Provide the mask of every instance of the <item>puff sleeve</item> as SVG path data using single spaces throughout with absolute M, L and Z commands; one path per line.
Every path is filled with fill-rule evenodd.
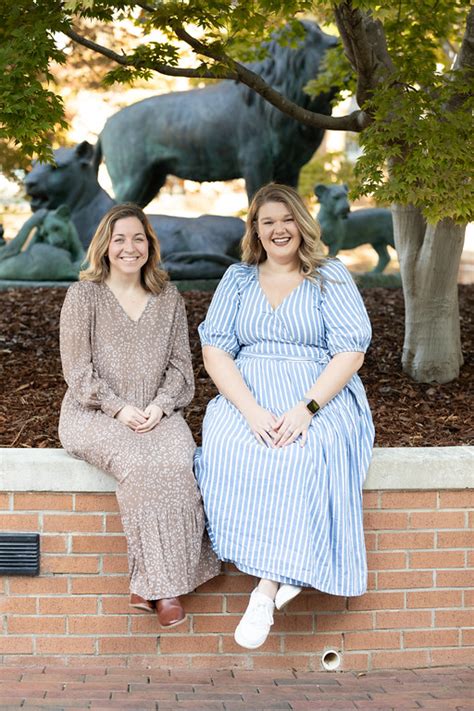
M 222 278 L 214 294 L 204 322 L 201 323 L 198 329 L 202 346 L 209 345 L 225 351 L 235 358 L 241 347 L 236 333 L 235 324 L 240 304 L 239 283 L 239 274 L 245 266 L 237 264 L 229 267 Z
M 178 294 L 174 316 L 172 343 L 167 367 L 165 371 L 163 380 L 152 403 L 161 408 L 167 417 L 176 409 L 180 409 L 190 403 L 194 394 L 194 379 L 188 333 L 188 326 L 184 301 L 182 297 Z
M 323 277 L 323 289 L 321 303 L 321 309 L 324 323 L 326 343 L 331 357 L 341 352 L 366 352 L 371 340 L 371 327 L 368 315 L 360 293 L 348 269 L 338 259 L 332 259 L 327 261 L 320 271 Z
M 115 394 L 107 382 L 96 374 L 92 360 L 91 337 L 94 321 L 94 302 L 88 283 L 78 283 L 73 285 L 68 290 L 62 308 L 60 318 L 60 352 L 64 377 L 73 396 L 82 406 L 95 409 L 100 409 L 108 416 L 113 417 L 127 404 Z

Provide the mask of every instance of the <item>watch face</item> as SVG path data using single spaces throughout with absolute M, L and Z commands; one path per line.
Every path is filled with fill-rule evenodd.
M 316 413 L 320 408 L 320 407 L 317 402 L 313 399 L 308 402 L 306 406 L 307 406 L 307 408 L 312 414 L 316 414 Z

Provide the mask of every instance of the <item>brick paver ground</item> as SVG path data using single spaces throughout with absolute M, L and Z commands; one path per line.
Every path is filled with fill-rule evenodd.
M 323 710 L 398 711 L 417 709 L 436 711 L 474 711 L 474 667 L 425 669 L 406 671 L 355 673 L 249 671 L 171 670 L 133 670 L 122 668 L 62 668 L 56 667 L 26 668 L 0 667 L 0 709 L 36 709 L 56 711 L 127 709 L 135 711 L 315 711 Z

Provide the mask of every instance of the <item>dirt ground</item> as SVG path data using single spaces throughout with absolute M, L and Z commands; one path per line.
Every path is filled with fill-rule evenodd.
M 361 290 L 373 325 L 373 340 L 361 372 L 374 416 L 377 446 L 444 446 L 474 444 L 474 429 L 472 405 L 474 362 L 474 285 L 461 285 L 459 290 L 463 348 L 465 363 L 457 380 L 445 385 L 416 384 L 402 372 L 400 362 L 403 339 L 403 297 L 400 289 L 370 288 Z M 57 428 L 60 404 L 65 391 L 58 349 L 58 327 L 60 308 L 66 292 L 62 288 L 0 291 L 0 370 L 1 374 L 0 429 L 0 447 L 59 447 Z M 211 298 L 211 293 L 192 291 L 184 294 L 187 306 L 196 382 L 196 397 L 186 411 L 186 418 L 199 444 L 201 423 L 206 404 L 216 391 L 203 368 L 196 326 L 202 321 Z

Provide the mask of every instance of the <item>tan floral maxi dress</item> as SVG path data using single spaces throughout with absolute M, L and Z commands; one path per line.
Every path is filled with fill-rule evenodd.
M 194 385 L 184 302 L 174 286 L 167 284 L 159 295 L 151 295 L 139 319 L 135 322 L 125 312 L 107 285 L 79 281 L 69 288 L 62 308 L 60 324 L 60 345 L 64 377 L 69 387 L 63 400 L 59 426 L 60 440 L 66 451 L 113 475 L 117 481 L 117 496 L 128 547 L 131 591 L 149 600 L 178 596 L 189 592 L 219 573 L 219 566 L 204 530 L 204 516 L 201 499 L 192 470 L 195 445 L 190 431 L 179 410 L 193 399 Z M 137 434 L 113 417 L 127 404 L 143 409 L 153 402 L 164 410 L 164 417 L 154 429 L 147 433 Z

